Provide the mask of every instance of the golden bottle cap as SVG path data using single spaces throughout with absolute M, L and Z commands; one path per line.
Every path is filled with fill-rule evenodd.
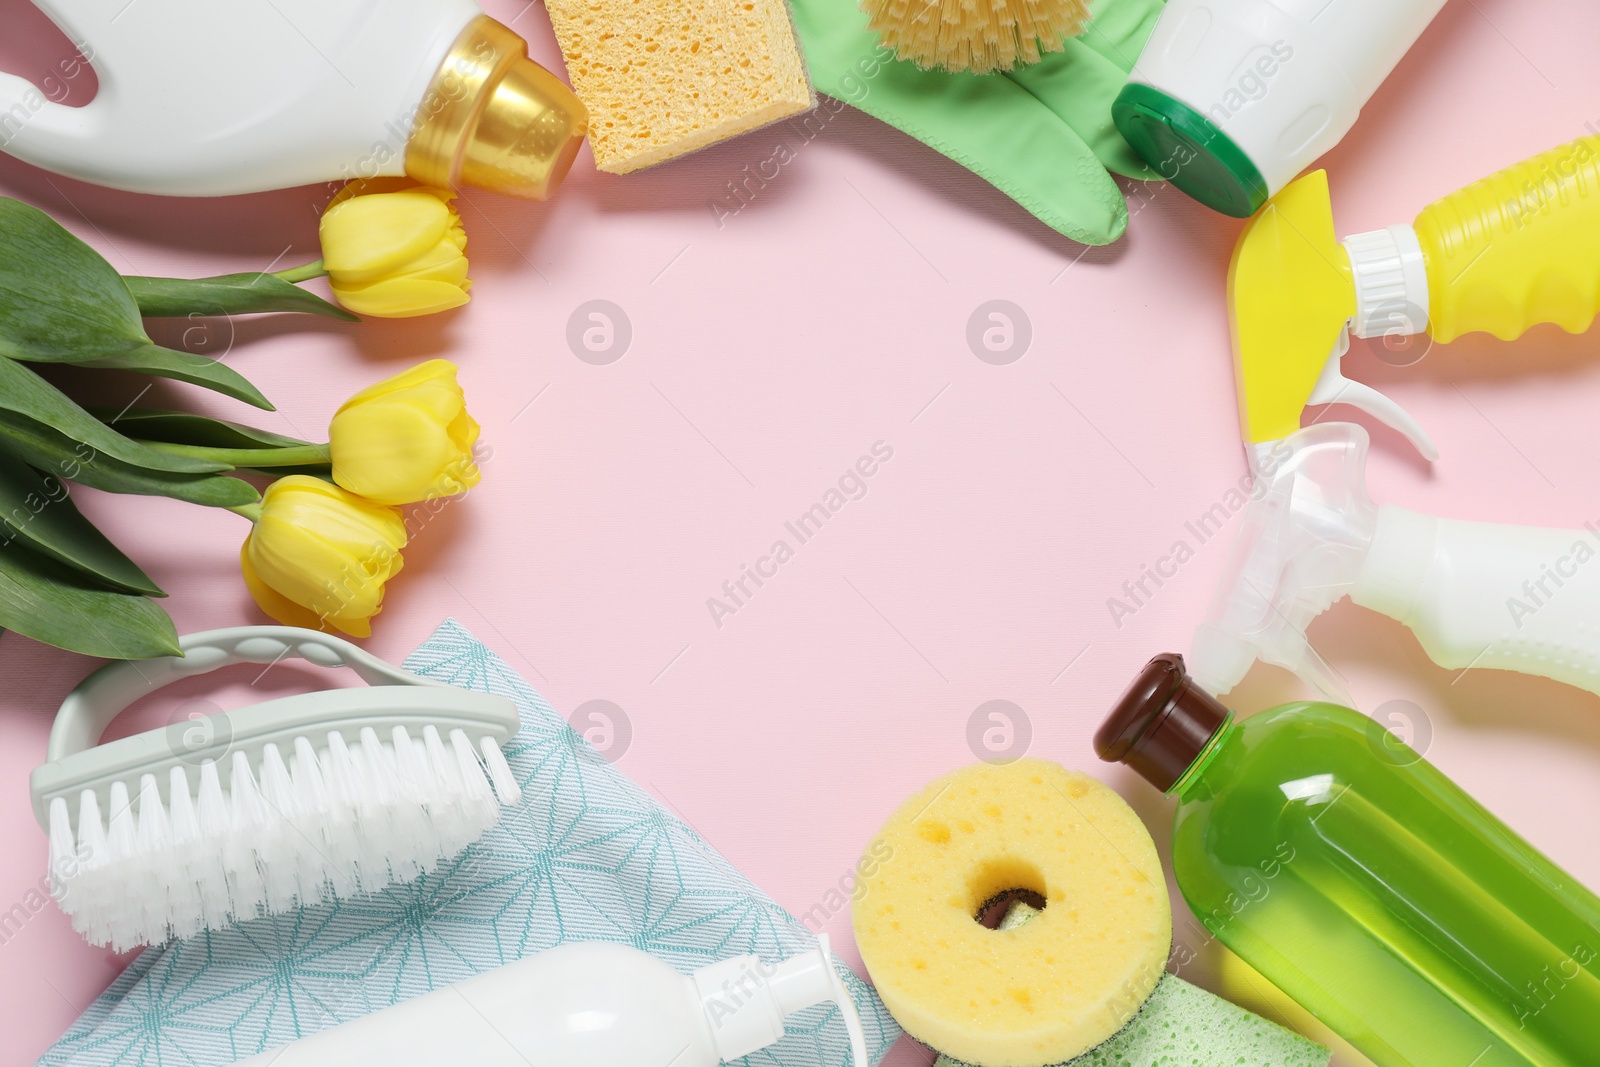
M 522 198 L 546 199 L 564 178 L 587 131 L 587 112 L 580 101 L 560 79 L 527 57 L 526 44 L 517 34 L 487 16 L 478 16 L 465 28 L 440 66 L 421 102 L 406 154 L 406 172 L 412 179 L 446 189 L 464 184 Z

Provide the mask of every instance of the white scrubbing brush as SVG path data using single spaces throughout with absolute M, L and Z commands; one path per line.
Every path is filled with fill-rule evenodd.
M 249 627 L 191 635 L 181 640 L 186 656 L 113 664 L 88 677 L 64 702 L 52 730 L 47 763 L 33 771 L 31 783 L 35 813 L 50 835 L 50 881 L 59 904 L 90 942 L 120 950 L 186 936 L 264 914 L 371 891 L 419 876 L 475 841 L 521 793 L 499 748 L 519 728 L 516 708 L 506 699 L 450 687 L 401 671 L 339 638 L 290 627 Z M 289 696 L 95 746 L 108 723 L 131 702 L 176 679 L 237 662 L 274 663 L 288 656 L 355 670 L 370 686 Z

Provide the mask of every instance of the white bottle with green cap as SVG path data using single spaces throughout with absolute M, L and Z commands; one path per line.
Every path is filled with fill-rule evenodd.
M 1194 199 L 1228 215 L 1248 218 L 1306 167 L 1337 144 L 1355 123 L 1361 109 L 1441 8 L 1445 0 L 1169 0 L 1113 110 L 1114 121 L 1126 140 L 1160 173 Z

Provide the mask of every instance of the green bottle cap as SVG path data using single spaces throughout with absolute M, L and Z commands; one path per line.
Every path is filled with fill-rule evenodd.
M 1246 154 L 1206 117 L 1183 102 L 1149 86 L 1132 81 L 1124 86 L 1113 104 L 1112 119 L 1124 138 L 1158 173 L 1194 199 L 1222 213 L 1239 218 L 1250 218 L 1269 198 L 1266 181 Z

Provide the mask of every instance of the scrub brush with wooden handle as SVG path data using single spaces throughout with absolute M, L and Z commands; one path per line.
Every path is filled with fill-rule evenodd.
M 1089 0 L 863 0 L 861 5 L 875 34 L 899 57 L 926 68 L 985 73 L 1038 62 L 1044 52 L 1061 51 L 1064 41 L 1081 33 L 1089 17 Z

